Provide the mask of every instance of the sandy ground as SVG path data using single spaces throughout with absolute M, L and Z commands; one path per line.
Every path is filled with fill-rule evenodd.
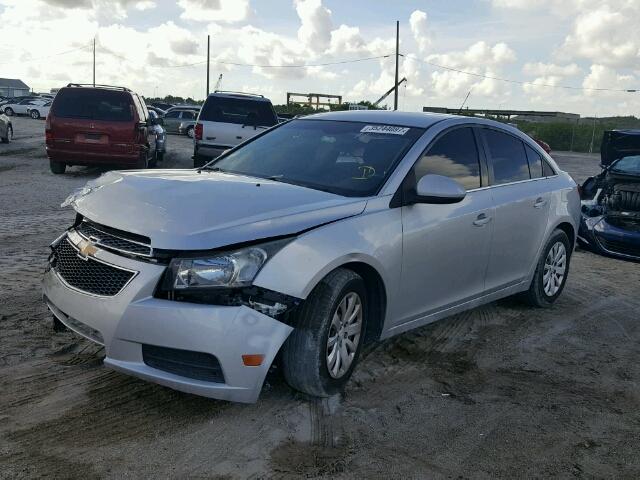
M 368 348 L 344 396 L 321 401 L 309 399 L 289 389 L 276 370 L 268 378 L 258 404 L 252 405 L 231 404 L 187 395 L 110 371 L 101 365 L 104 350 L 69 332 L 55 333 L 40 297 L 40 280 L 48 253 L 47 244 L 72 222 L 73 212 L 58 207 L 67 194 L 101 172 L 74 166 L 64 177 L 50 174 L 41 138 L 44 122 L 21 118 L 14 120 L 15 144 L 0 146 L 0 438 L 0 477 L 5 478 L 290 478 L 567 478 L 640 478 L 640 422 L 639 265 L 577 251 L 565 291 L 552 310 L 533 310 L 508 299 L 459 315 Z M 597 156 L 558 154 L 555 158 L 579 180 L 598 170 Z M 189 167 L 190 140 L 171 135 L 165 166 Z

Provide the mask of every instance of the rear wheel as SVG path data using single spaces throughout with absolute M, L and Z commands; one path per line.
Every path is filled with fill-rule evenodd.
M 51 160 L 50 161 L 50 169 L 52 173 L 57 174 L 64 174 L 64 173 L 66 169 L 66 165 L 65 163 L 55 162 Z
M 305 301 L 296 319 L 295 328 L 283 346 L 282 358 L 283 372 L 287 383 L 294 388 L 308 394 L 321 397 L 329 396 L 343 390 L 357 363 L 363 341 L 367 316 L 367 295 L 363 279 L 353 271 L 340 268 L 332 272 L 320 282 Z
M 40 117 L 39 111 L 33 109 L 31 110 L 30 111 L 30 115 L 32 119 L 39 119 Z
M 13 138 L 13 130 L 11 125 L 8 125 L 7 127 L 6 136 L 1 138 L 2 143 L 10 143 L 10 142 Z
M 4 113 L 9 116 L 13 116 L 14 114 L 14 112 L 12 108 L 8 107 L 6 109 L 5 107 Z
M 523 293 L 523 299 L 530 305 L 543 308 L 549 307 L 557 300 L 565 286 L 568 273 L 571 255 L 571 243 L 568 237 L 564 231 L 557 229 L 552 234 L 544 248 L 538 262 L 534 277 L 530 286 L 529 290 Z
M 186 131 L 186 135 L 190 138 L 194 138 L 194 128 L 193 126 L 189 126 Z

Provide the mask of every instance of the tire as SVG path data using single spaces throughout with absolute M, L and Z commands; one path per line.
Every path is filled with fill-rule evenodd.
M 66 164 L 64 163 L 55 162 L 51 160 L 50 161 L 50 169 L 53 174 L 64 174 L 66 169 Z
M 190 138 L 194 138 L 194 128 L 193 126 L 189 126 L 186 131 L 186 135 Z
M 8 144 L 13 138 L 13 130 L 11 125 L 8 125 L 7 129 L 7 133 L 6 137 L 2 137 L 1 139 L 2 143 Z
M 357 363 L 364 339 L 368 311 L 367 306 L 367 295 L 363 279 L 351 270 L 339 268 L 327 275 L 314 289 L 301 307 L 295 318 L 295 328 L 286 341 L 282 350 L 282 364 L 284 377 L 291 387 L 309 395 L 320 397 L 327 397 L 343 390 Z M 350 304 L 357 306 L 357 299 L 360 303 L 360 313 L 351 324 L 352 329 L 337 331 L 341 323 L 335 319 L 342 316 L 348 321 Z M 343 351 L 347 353 L 350 363 L 344 364 L 337 357 L 343 358 Z M 333 350 L 329 344 L 330 332 L 333 343 Z M 352 334 L 357 330 L 359 322 L 358 335 Z
M 30 111 L 30 115 L 32 119 L 38 119 L 40 118 L 40 114 L 38 110 L 33 109 L 31 110 Z
M 568 237 L 564 231 L 556 229 L 552 234 L 546 244 L 538 261 L 532 282 L 528 290 L 522 294 L 522 299 L 528 304 L 535 307 L 544 308 L 550 308 L 563 291 L 568 276 L 572 249 L 572 245 Z M 562 277 L 557 283 L 558 277 L 554 273 L 560 271 L 563 265 L 564 269 L 562 272 Z M 564 254 L 564 262 L 555 255 L 551 252 L 559 252 L 559 254 Z M 552 283 L 547 283 L 547 272 Z
M 137 169 L 148 169 L 150 165 L 149 159 L 146 153 L 146 151 L 142 151 L 144 152 L 141 152 L 140 157 L 135 167 Z
M 6 109 L 5 107 L 4 113 L 8 116 L 13 116 L 14 114 L 14 112 L 12 108 L 8 107 Z

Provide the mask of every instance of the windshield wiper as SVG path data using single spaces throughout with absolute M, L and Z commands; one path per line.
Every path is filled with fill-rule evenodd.
M 204 165 L 197 170 L 197 173 L 200 173 L 204 170 L 206 170 L 214 172 L 219 172 L 223 170 L 219 167 Z

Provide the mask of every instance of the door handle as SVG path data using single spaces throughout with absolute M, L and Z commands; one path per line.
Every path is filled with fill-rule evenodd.
M 547 201 L 541 197 L 537 198 L 533 206 L 535 207 L 533 208 L 542 208 L 545 204 L 546 206 Z
M 488 216 L 484 213 L 482 213 L 477 216 L 476 220 L 473 221 L 473 225 L 478 227 L 482 227 L 483 226 L 491 221 L 491 217 Z

